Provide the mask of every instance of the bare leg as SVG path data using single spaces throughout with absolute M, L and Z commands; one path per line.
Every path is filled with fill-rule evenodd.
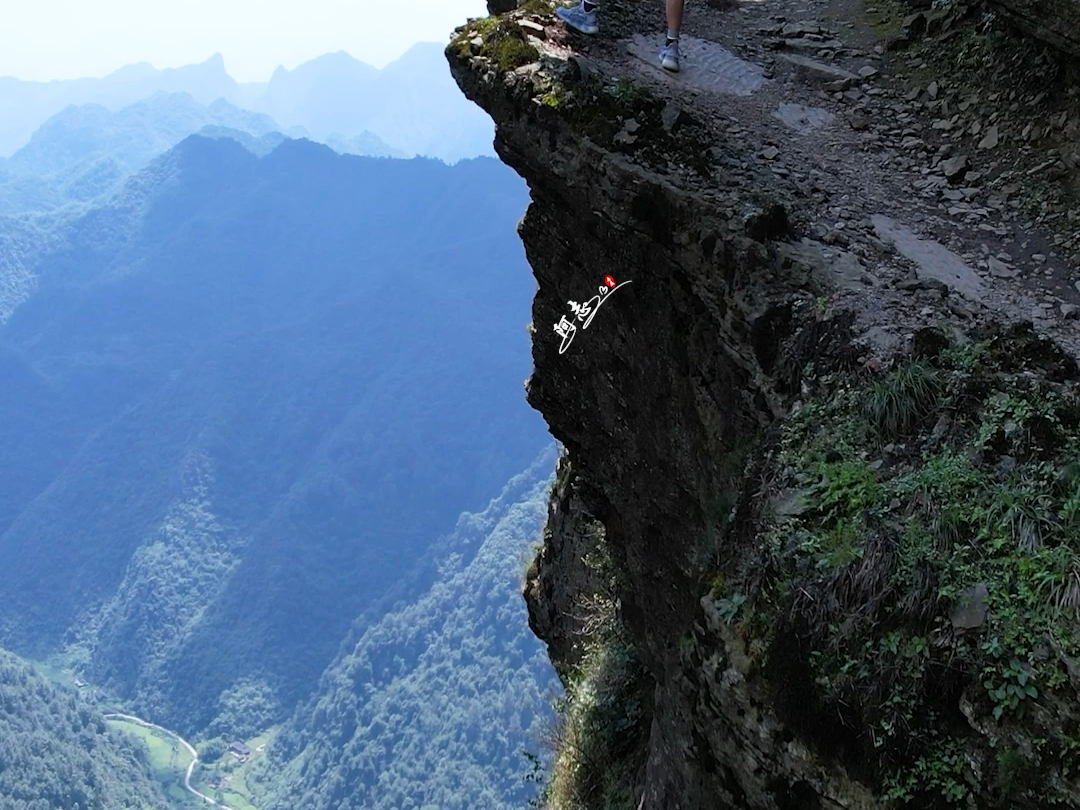
M 660 52 L 660 62 L 662 67 L 669 71 L 676 72 L 680 70 L 680 61 L 678 39 L 682 21 L 684 6 L 684 0 L 666 0 L 666 7 L 668 27 L 667 38 Z
M 677 38 L 681 27 L 684 8 L 684 0 L 666 0 L 666 9 L 668 29 L 668 36 L 672 38 Z

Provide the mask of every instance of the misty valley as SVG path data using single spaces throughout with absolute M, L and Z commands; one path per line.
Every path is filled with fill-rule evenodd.
M 453 87 L 440 45 L 419 45 L 381 71 L 339 53 L 278 74 L 265 86 L 237 85 L 217 60 L 169 72 L 133 66 L 107 78 L 49 86 L 0 80 L 7 157 L 0 160 L 0 651 L 0 806 L 5 810 L 191 808 L 213 803 L 234 809 L 525 807 L 537 791 L 530 759 L 559 687 L 543 646 L 530 632 L 519 587 L 541 529 L 556 455 L 541 418 L 525 404 L 521 386 L 531 368 L 527 322 L 533 287 L 515 226 L 529 200 L 523 181 L 491 157 L 491 122 Z
M 6 7 L 0 31 L 0 810 L 1060 810 L 1080 807 L 1080 0 L 398 0 L 191 0 L 179 2 L 40 0 Z

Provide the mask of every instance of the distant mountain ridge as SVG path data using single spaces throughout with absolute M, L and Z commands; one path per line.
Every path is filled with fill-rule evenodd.
M 35 130 L 47 119 L 71 105 L 98 104 L 114 111 L 135 103 L 159 92 L 185 92 L 198 102 L 207 105 L 219 98 L 229 99 L 236 95 L 239 84 L 226 73 L 223 56 L 216 54 L 202 63 L 179 68 L 158 70 L 145 63 L 124 66 L 105 77 L 45 82 L 24 81 L 10 77 L 0 77 L 0 155 L 10 155 L 27 143 Z
M 221 98 L 206 106 L 196 101 L 189 93 L 159 93 L 114 112 L 99 104 L 70 106 L 46 121 L 34 134 L 29 142 L 8 159 L 0 159 L 0 215 L 35 211 L 49 211 L 70 202 L 86 202 L 97 198 L 193 133 L 233 138 L 257 155 L 267 154 L 287 137 L 310 138 L 311 134 L 303 127 L 280 127 L 270 116 L 239 108 Z M 331 146 L 341 154 L 399 157 L 405 156 L 368 131 L 350 139 L 332 138 Z
M 278 124 L 267 115 L 240 109 L 220 98 L 208 105 L 200 104 L 187 92 L 159 92 L 114 113 L 100 104 L 70 106 L 45 122 L 33 135 L 30 141 L 5 162 L 5 169 L 30 173 L 48 173 L 68 169 L 96 153 L 108 154 L 127 167 L 139 167 L 151 158 L 171 148 L 184 138 L 209 125 L 230 127 L 258 136 L 280 130 Z
M 450 75 L 439 43 L 420 43 L 380 70 L 341 52 L 327 54 L 290 70 L 280 67 L 266 83 L 238 83 L 227 72 L 220 53 L 200 64 L 159 71 L 144 63 L 126 66 L 101 79 L 84 79 L 41 83 L 0 77 L 0 156 L 11 155 L 26 145 L 39 125 L 71 105 L 96 104 L 113 113 L 158 93 L 187 93 L 197 103 L 210 106 L 220 98 L 239 108 L 269 115 L 290 134 L 289 128 L 301 127 L 320 141 L 348 141 L 369 132 L 406 157 L 420 154 L 450 162 L 475 156 L 493 156 L 493 126 L 485 113 L 463 97 Z
M 302 125 L 322 140 L 336 133 L 348 134 L 368 130 L 408 155 L 419 154 L 451 161 L 481 155 L 493 156 L 493 129 L 487 116 L 464 99 L 449 73 L 441 45 L 424 43 L 414 46 L 400 58 L 378 71 L 343 52 L 325 55 L 289 71 L 279 67 L 262 92 L 244 100 L 244 104 L 254 110 L 265 112 L 284 125 Z
M 260 159 L 233 140 L 191 136 L 92 207 L 14 229 L 0 218 L 0 249 L 7 239 L 29 282 L 0 331 L 0 561 L 0 644 L 34 657 L 61 652 L 115 694 L 131 698 L 136 713 L 182 732 L 198 731 L 247 707 L 249 716 L 280 718 L 312 689 L 351 625 L 462 510 L 476 508 L 548 443 L 542 423 L 523 401 L 519 386 L 530 366 L 525 319 L 533 291 L 514 226 L 528 199 L 523 183 L 497 161 L 388 160 L 343 156 L 310 141 L 286 140 Z

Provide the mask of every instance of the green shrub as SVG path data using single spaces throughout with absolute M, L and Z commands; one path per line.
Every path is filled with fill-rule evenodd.
M 586 613 L 585 629 L 588 639 L 582 661 L 570 678 L 565 698 L 557 703 L 558 721 L 550 742 L 553 749 L 551 775 L 541 800 L 541 806 L 566 810 L 632 810 L 630 788 L 635 772 L 642 764 L 651 718 L 650 700 L 653 683 L 641 662 L 619 618 L 617 602 L 610 591 L 592 595 L 581 603 Z M 598 573 L 609 575 L 613 586 L 617 575 L 603 550 L 593 553 L 587 563 Z
M 228 749 L 228 747 L 224 739 L 220 737 L 215 737 L 200 746 L 199 756 L 202 761 L 209 764 L 219 761 Z
M 875 383 L 840 373 L 809 380 L 811 396 L 767 450 L 764 474 L 771 492 L 801 492 L 806 507 L 779 520 L 760 491 L 751 531 L 753 557 L 719 573 L 726 593 L 744 593 L 748 650 L 767 643 L 771 662 L 802 655 L 811 675 L 812 696 L 805 701 L 802 733 L 830 744 L 847 734 L 852 757 L 875 771 L 883 798 L 922 808 L 961 807 L 970 800 L 962 753 L 990 745 L 994 723 L 1025 746 L 1028 780 L 1017 779 L 1015 756 L 1005 754 L 998 774 L 985 774 L 981 791 L 1011 791 L 1015 800 L 1059 801 L 1064 795 L 1050 775 L 1080 772 L 1080 737 L 1064 718 L 1047 728 L 1046 709 L 1075 700 L 1068 672 L 1080 654 L 1080 373 L 1061 352 L 1024 329 L 985 335 L 971 346 L 947 346 L 930 359 L 906 360 Z M 984 612 L 972 626 L 956 624 L 957 607 L 977 594 Z M 992 728 L 983 738 L 957 709 L 961 694 L 967 695 L 979 720 Z M 790 640 L 798 639 L 803 651 L 793 654 Z

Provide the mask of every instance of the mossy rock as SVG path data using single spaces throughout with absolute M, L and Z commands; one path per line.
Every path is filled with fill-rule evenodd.
M 457 49 L 460 57 L 465 58 L 476 56 L 492 60 L 501 71 L 506 72 L 538 61 L 540 57 L 539 51 L 529 43 L 523 31 L 513 18 L 489 17 L 472 21 L 452 42 Z M 479 38 L 479 47 L 474 43 Z

